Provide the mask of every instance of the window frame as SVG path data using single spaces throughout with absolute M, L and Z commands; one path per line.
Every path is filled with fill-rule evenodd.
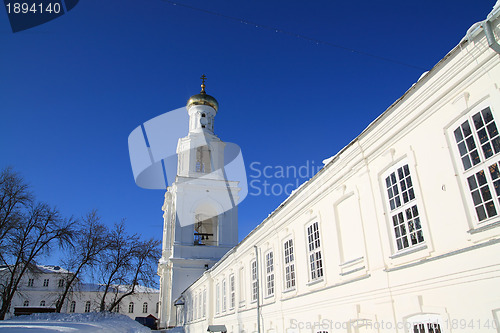
M 427 247 L 429 235 L 426 220 L 424 214 L 424 206 L 420 195 L 416 170 L 413 163 L 406 156 L 397 162 L 390 165 L 383 173 L 380 178 L 384 204 L 386 210 L 387 224 L 391 247 L 393 255 L 397 255 L 414 252 Z M 416 243 L 413 245 L 412 231 L 414 231 Z M 394 188 L 397 192 L 395 197 L 390 195 L 395 193 Z M 403 173 L 403 178 L 401 178 L 401 168 Z M 395 178 L 391 178 L 393 174 Z M 388 178 L 391 184 L 388 183 Z
M 220 284 L 218 281 L 216 284 L 216 300 L 215 298 L 216 303 L 215 314 L 219 314 L 220 312 Z
M 230 293 L 229 310 L 233 310 L 235 308 L 236 304 L 236 292 L 235 279 L 235 275 L 233 274 L 232 273 L 229 277 L 229 285 Z
M 149 303 L 145 302 L 144 301 L 142 309 L 142 313 L 148 313 L 148 304 Z
M 134 313 L 134 303 L 132 300 L 130 303 L 129 301 L 128 308 L 128 313 Z
M 76 309 L 76 301 L 71 301 L 70 304 L 69 313 L 75 313 Z
M 91 303 L 90 301 L 86 301 L 84 311 L 84 313 L 89 313 L 91 309 Z
M 226 279 L 225 277 L 222 281 L 222 290 L 221 294 L 222 302 L 222 312 L 226 312 L 227 308 L 227 290 Z
M 266 252 L 264 256 L 266 265 L 265 264 L 266 273 L 266 277 L 265 281 L 266 285 L 266 297 L 270 297 L 274 296 L 275 290 L 275 275 L 274 273 L 275 259 L 273 250 L 270 250 Z
M 495 109 L 488 101 L 484 101 L 472 107 L 462 114 L 448 126 L 447 131 L 452 158 L 454 162 L 460 185 L 464 195 L 466 203 L 466 209 L 470 216 L 470 221 L 471 233 L 476 228 L 480 230 L 494 223 L 500 222 L 500 180 L 499 176 L 500 164 L 500 153 L 498 145 L 495 149 L 494 141 L 498 143 L 498 126 L 500 126 L 500 118 Z M 484 120 L 484 116 L 483 111 L 489 109 L 492 118 L 488 125 L 478 131 L 474 117 L 481 113 L 481 120 Z M 465 134 L 463 126 L 467 121 L 471 132 L 462 142 L 457 141 L 458 139 L 457 130 L 461 129 L 461 136 Z M 463 157 L 471 155 L 473 150 L 477 150 L 476 156 L 479 160 L 475 164 L 473 158 L 469 159 L 471 165 L 468 169 L 463 161 Z M 475 182 L 476 187 L 481 176 L 481 171 L 483 173 L 486 183 L 479 185 L 478 188 L 471 189 L 471 182 Z M 492 144 L 491 151 L 495 151 L 491 156 L 487 156 L 483 147 L 488 144 Z M 491 202 L 496 213 L 490 216 L 486 207 Z M 491 133 L 488 127 L 495 126 L 496 133 L 491 141 Z M 470 149 L 470 144 L 466 139 L 470 137 L 473 139 L 475 148 Z M 482 143 L 480 133 L 482 131 L 486 134 L 487 139 Z M 487 216 L 484 218 L 479 217 L 481 208 L 482 207 Z M 496 178 L 493 178 L 493 167 L 496 167 Z M 467 152 L 467 154 L 462 155 L 464 145 Z M 463 142 L 467 143 L 462 146 L 462 152 L 459 145 Z M 491 199 L 485 199 L 485 196 L 491 195 Z M 497 186 L 498 190 L 495 189 L 495 181 Z M 468 181 L 474 176 L 474 180 Z
M 295 263 L 294 240 L 291 236 L 283 241 L 282 245 L 283 253 L 283 273 L 284 291 L 288 291 L 296 289 L 296 280 Z M 288 243 L 288 249 L 286 248 Z M 289 272 L 286 271 L 289 269 Z
M 322 248 L 322 241 L 320 224 L 319 219 L 316 218 L 306 225 L 305 229 L 306 229 L 305 235 L 306 239 L 307 261 L 308 263 L 308 275 L 309 283 L 313 283 L 321 281 L 325 278 L 325 262 L 323 253 Z M 314 230 L 314 225 L 317 225 L 317 230 Z M 311 228 L 311 235 L 310 232 L 310 227 Z M 320 266 L 317 266 L 319 262 Z
M 258 297 L 258 278 L 257 273 L 258 275 L 257 263 L 256 259 L 253 259 L 250 263 L 250 270 L 251 280 L 250 278 L 251 284 L 251 302 L 256 302 Z
M 43 283 L 43 287 L 48 287 L 49 285 L 49 283 L 50 279 L 46 278 L 48 279 L 44 279 Z

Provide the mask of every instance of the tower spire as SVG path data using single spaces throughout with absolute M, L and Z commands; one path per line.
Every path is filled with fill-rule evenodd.
M 202 91 L 201 89 L 201 94 L 206 94 L 205 89 L 205 83 L 206 77 L 204 73 L 200 78 L 202 79 L 202 83 L 201 85 Z

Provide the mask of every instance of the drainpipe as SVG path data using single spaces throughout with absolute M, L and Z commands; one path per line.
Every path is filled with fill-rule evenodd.
M 257 283 L 257 328 L 258 328 L 257 332 L 259 333 L 261 332 L 260 327 L 260 287 L 259 268 L 258 249 L 256 245 L 254 245 L 255 252 L 256 258 L 256 263 Z
M 487 40 L 490 48 L 494 50 L 497 54 L 500 54 L 500 46 L 497 42 L 494 35 L 490 20 L 488 19 L 482 23 L 483 30 L 484 29 Z

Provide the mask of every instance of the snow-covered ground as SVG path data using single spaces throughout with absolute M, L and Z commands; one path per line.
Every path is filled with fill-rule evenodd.
M 52 332 L 88 332 L 131 333 L 144 333 L 151 332 L 151 330 L 126 316 L 113 313 L 95 313 L 73 314 L 67 314 L 52 313 L 48 314 L 35 314 L 28 316 L 21 316 L 5 321 L 0 321 L 0 333 L 4 332 L 21 333 L 28 332 L 32 333 L 37 332 L 45 333 Z

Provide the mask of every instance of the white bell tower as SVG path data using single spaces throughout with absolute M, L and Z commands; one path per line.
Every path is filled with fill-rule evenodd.
M 226 252 L 238 243 L 238 221 L 237 208 L 239 187 L 237 182 L 226 179 L 224 154 L 225 144 L 214 133 L 214 119 L 218 110 L 218 102 L 205 92 L 205 75 L 202 75 L 201 94 L 194 95 L 189 99 L 186 106 L 189 116 L 189 134 L 179 140 L 177 148 L 178 164 L 176 181 L 167 190 L 163 207 L 164 222 L 162 256 L 159 263 L 158 273 L 160 277 L 160 296 L 159 327 L 164 328 L 172 327 L 180 324 L 173 304 L 183 291 L 208 269 L 214 265 Z

